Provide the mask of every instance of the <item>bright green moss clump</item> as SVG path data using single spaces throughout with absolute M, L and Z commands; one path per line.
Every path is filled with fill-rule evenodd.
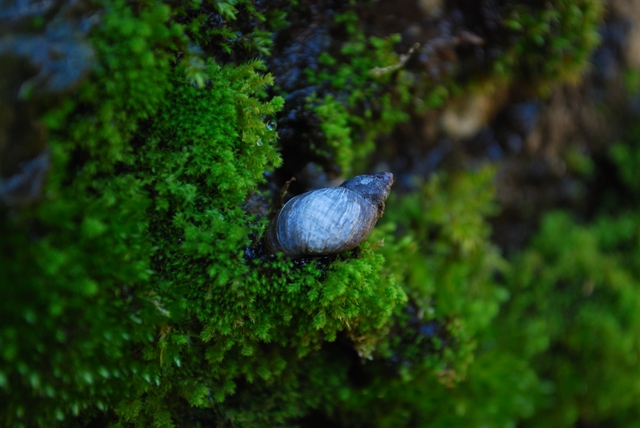
M 152 343 L 161 350 L 162 339 L 171 328 L 168 319 L 184 316 L 188 285 L 200 290 L 195 274 L 191 281 L 166 262 L 172 248 L 162 244 L 164 239 L 179 247 L 194 267 L 203 265 L 197 255 L 216 251 L 219 273 L 209 266 L 204 273 L 219 285 L 242 273 L 242 250 L 252 229 L 247 227 L 248 218 L 239 207 L 250 189 L 254 189 L 264 170 L 280 161 L 274 150 L 275 131 L 268 126 L 268 118 L 282 105 L 279 97 L 266 103 L 258 99 L 271 77 L 256 73 L 259 63 L 223 68 L 211 62 L 203 72 L 211 83 L 201 90 L 189 84 L 184 67 L 177 65 L 171 51 L 185 43 L 182 28 L 170 22 L 170 8 L 165 5 L 139 5 L 135 12 L 123 3 L 106 4 L 103 19 L 90 36 L 98 57 L 92 74 L 73 96 L 43 119 L 49 128 L 52 166 L 43 202 L 33 211 L 24 211 L 18 219 L 3 218 L 1 275 L 3 327 L 0 333 L 2 360 L 0 382 L 3 422 L 8 425 L 47 425 L 75 415 L 116 408 L 125 420 L 132 419 L 122 398 L 136 398 L 160 386 L 163 363 L 176 361 L 170 352 L 149 363 L 144 345 Z M 173 417 L 159 402 L 136 410 L 137 417 L 167 424 Z M 188 389 L 194 403 L 202 399 L 197 390 Z M 162 126 L 144 122 L 153 116 Z M 199 228 L 204 225 L 210 229 L 203 233 Z M 150 393 L 148 402 L 159 394 Z
M 238 89 L 261 88 L 267 80 L 254 73 L 251 66 L 222 68 L 212 63 L 207 72 L 212 82 L 202 91 L 186 83 L 177 83 L 169 99 L 173 107 L 161 113 L 149 128 L 147 143 L 140 148 L 138 176 L 150 186 L 155 205 L 148 210 L 152 239 L 157 248 L 153 264 L 156 274 L 152 278 L 155 302 L 170 312 L 158 343 L 145 349 L 145 358 L 162 369 L 161 383 L 163 388 L 149 392 L 144 404 L 133 398 L 118 411 L 123 419 L 144 425 L 154 420 L 159 400 L 176 394 L 188 406 L 226 409 L 224 400 L 236 390 L 238 382 L 273 383 L 295 358 L 317 349 L 324 340 L 335 340 L 337 332 L 347 328 L 355 335 L 381 328 L 389 316 L 395 303 L 404 297 L 394 282 L 379 280 L 382 257 L 370 254 L 358 260 L 338 261 L 321 271 L 315 264 L 296 268 L 291 261 L 246 261 L 244 255 L 251 231 L 259 236 L 265 222 L 257 222 L 242 209 L 243 200 L 261 176 L 257 171 L 278 160 L 271 145 L 276 132 L 253 115 L 270 115 L 281 100 L 263 104 Z M 155 409 L 145 416 L 139 410 Z M 245 169 L 251 163 L 257 165 L 255 170 Z

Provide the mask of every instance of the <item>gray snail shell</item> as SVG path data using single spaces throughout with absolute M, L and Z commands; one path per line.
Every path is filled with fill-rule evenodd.
M 342 183 L 339 187 L 321 189 L 305 193 L 289 200 L 271 221 L 265 237 L 266 250 L 274 254 L 280 252 L 291 258 L 334 254 L 355 248 L 367 238 L 384 211 L 384 203 L 388 196 L 393 182 L 393 174 L 386 172 L 382 172 L 374 175 L 360 175 Z

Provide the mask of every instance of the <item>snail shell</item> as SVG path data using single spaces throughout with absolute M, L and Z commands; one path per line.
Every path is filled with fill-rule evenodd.
M 374 175 L 361 175 L 345 182 L 338 187 L 321 189 L 305 193 L 289 200 L 271 221 L 265 237 L 266 249 L 272 253 L 282 252 L 290 258 L 334 254 L 355 248 L 367 238 L 384 211 L 384 202 L 388 197 L 394 176 L 390 173 L 382 172 Z

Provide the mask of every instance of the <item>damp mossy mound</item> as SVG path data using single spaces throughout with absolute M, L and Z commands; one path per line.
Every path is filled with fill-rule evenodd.
M 273 116 L 282 106 L 282 97 L 267 97 L 265 89 L 273 80 L 259 59 L 221 65 L 194 50 L 178 17 L 165 4 L 141 3 L 134 8 L 122 2 L 102 4 L 100 22 L 89 36 L 97 58 L 90 76 L 60 105 L 48 110 L 41 119 L 48 129 L 51 171 L 39 205 L 3 212 L 2 234 L 3 327 L 0 336 L 3 365 L 0 375 L 3 424 L 14 426 L 85 423 L 90 420 L 147 426 L 184 426 L 192 417 L 189 409 L 211 409 L 203 420 L 226 420 L 230 423 L 272 423 L 303 415 L 308 405 L 289 400 L 290 391 L 270 394 L 274 401 L 228 404 L 229 396 L 239 396 L 246 385 L 255 385 L 255 395 L 268 390 L 282 378 L 300 376 L 294 369 L 299 360 L 345 330 L 356 336 L 381 334 L 395 305 L 406 298 L 398 284 L 382 273 L 383 257 L 365 249 L 357 260 L 337 261 L 330 266 L 294 266 L 290 260 L 249 260 L 244 253 L 262 233 L 266 221 L 244 210 L 244 202 L 263 180 L 263 173 L 280 165 Z M 220 15 L 233 17 L 234 6 L 221 3 L 214 5 Z

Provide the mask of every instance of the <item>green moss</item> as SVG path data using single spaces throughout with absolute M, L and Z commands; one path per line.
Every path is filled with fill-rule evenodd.
M 347 41 L 330 53 L 324 51 L 319 58 L 319 70 L 308 71 L 307 82 L 317 88 L 307 107 L 316 113 L 327 145 L 315 148 L 317 153 L 333 161 L 346 176 L 363 169 L 362 161 L 374 148 L 375 139 L 390 132 L 395 126 L 408 120 L 411 114 L 418 114 L 441 107 L 452 94 L 462 96 L 465 92 L 474 91 L 488 79 L 502 86 L 505 82 L 532 87 L 546 95 L 555 84 L 567 81 L 576 81 L 587 66 L 589 57 L 599 43 L 598 29 L 604 14 L 603 2 L 596 0 L 559 0 L 536 6 L 519 3 L 502 7 L 503 24 L 509 35 L 502 38 L 504 53 L 491 64 L 492 72 L 485 76 L 465 76 L 456 71 L 436 81 L 425 72 L 404 70 L 404 64 L 412 52 L 396 53 L 395 47 L 401 40 L 400 35 L 392 34 L 384 38 L 365 35 L 353 3 L 347 11 L 336 16 L 336 26 L 347 33 Z
M 336 23 L 344 27 L 349 35 L 349 40 L 343 44 L 338 55 L 334 57 L 324 51 L 319 58 L 320 70 L 307 75 L 308 82 L 319 87 L 314 96 L 309 99 L 309 108 L 313 109 L 320 121 L 320 127 L 326 139 L 327 149 L 317 148 L 319 153 L 332 159 L 346 177 L 363 168 L 362 160 L 375 148 L 374 140 L 381 135 L 387 134 L 399 123 L 407 121 L 409 117 L 406 109 L 412 99 L 409 90 L 409 82 L 403 72 L 376 72 L 376 70 L 398 65 L 401 61 L 399 55 L 394 52 L 394 45 L 400 41 L 400 36 L 396 34 L 386 38 L 366 37 L 358 26 L 356 13 L 350 11 L 336 17 Z
M 350 388 L 341 399 L 328 403 L 330 418 L 356 426 L 395 426 L 406 424 L 407 420 L 432 421 L 433 426 L 465 426 L 460 415 L 448 415 L 449 410 L 441 410 L 455 405 L 456 392 L 450 388 L 463 388 L 458 384 L 465 380 L 476 349 L 476 337 L 488 329 L 506 295 L 493 279 L 494 272 L 504 269 L 504 262 L 490 242 L 486 216 L 494 212 L 492 170 L 488 168 L 475 172 L 436 176 L 417 194 L 389 201 L 383 223 L 372 234 L 370 241 L 385 239 L 380 251 L 386 258 L 385 271 L 402 285 L 410 300 L 402 306 L 397 304 L 388 335 L 370 341 L 366 336 L 355 342 L 361 355 L 370 355 L 373 361 L 363 362 L 363 376 L 370 381 L 364 386 Z M 398 229 L 405 232 L 395 237 L 391 231 Z
M 193 43 L 188 50 L 203 51 L 219 56 L 223 51 L 226 55 L 248 56 L 268 56 L 272 47 L 271 30 L 283 26 L 285 22 L 285 14 L 280 11 L 274 11 L 266 15 L 258 11 L 255 5 L 250 0 L 216 0 L 205 2 L 195 0 L 173 5 L 175 19 L 182 24 L 186 34 Z
M 517 256 L 505 272 L 505 283 L 510 296 L 493 326 L 481 340 L 481 346 L 477 361 L 469 370 L 469 378 L 463 385 L 463 394 L 469 402 L 476 400 L 477 406 L 468 406 L 472 420 L 516 422 L 523 426 L 547 426 L 570 427 L 580 425 L 633 426 L 638 418 L 637 403 L 640 398 L 635 367 L 640 343 L 635 333 L 640 324 L 638 290 L 640 267 L 638 263 L 638 207 L 628 203 L 629 194 L 637 195 L 635 181 L 625 181 L 626 174 L 637 166 L 637 147 L 632 130 L 629 142 L 619 143 L 612 150 L 621 180 L 628 188 L 617 187 L 610 190 L 627 195 L 624 199 L 605 196 L 606 204 L 601 204 L 594 220 L 582 225 L 567 212 L 551 212 L 543 218 L 540 230 L 527 249 Z M 501 410 L 494 415 L 477 411 L 483 408 Z
M 546 217 L 541 232 L 530 249 L 515 264 L 509 277 L 513 298 L 502 324 L 509 333 L 500 336 L 507 343 L 520 343 L 522 348 L 514 351 L 531 361 L 542 380 L 553 387 L 538 396 L 541 409 L 530 422 L 532 426 L 572 426 L 579 421 L 590 423 L 604 422 L 625 414 L 633 415 L 640 395 L 637 377 L 632 375 L 635 365 L 635 355 L 640 348 L 640 344 L 633 333 L 639 326 L 638 310 L 637 267 L 627 262 L 637 250 L 629 248 L 636 234 L 637 215 L 610 218 L 604 217 L 592 226 L 577 226 L 567 214 L 555 213 Z
M 220 251 L 219 277 L 212 268 L 205 269 L 205 276 L 222 283 L 245 271 L 240 254 L 252 229 L 245 226 L 249 219 L 239 207 L 249 191 L 254 189 L 264 170 L 277 165 L 280 160 L 273 147 L 275 132 L 266 121 L 283 103 L 278 97 L 267 103 L 258 100 L 272 77 L 254 72 L 263 66 L 258 62 L 224 68 L 210 62 L 200 73 L 206 74 L 207 89 L 198 89 L 189 83 L 191 60 L 176 68 L 172 50 L 178 50 L 186 42 L 181 26 L 172 23 L 168 5 L 138 5 L 135 12 L 123 2 L 106 3 L 101 23 L 90 35 L 98 61 L 90 77 L 71 98 L 42 118 L 49 129 L 52 166 L 43 203 L 15 219 L 2 218 L 4 257 L 0 266 L 3 288 L 2 310 L 5 322 L 0 337 L 3 354 L 2 382 L 3 422 L 9 425 L 47 425 L 81 413 L 89 416 L 97 410 L 107 410 L 125 396 L 129 400 L 115 406 L 123 421 L 135 419 L 124 408 L 165 426 L 172 417 L 167 406 L 160 403 L 161 394 L 153 392 L 163 380 L 162 363 L 178 361 L 170 348 L 157 359 L 144 345 L 162 350 L 171 319 L 186 318 L 185 283 L 180 270 L 166 263 L 168 251 L 164 239 L 181 248 L 180 257 L 193 257 L 192 266 L 200 266 L 199 254 Z M 191 402 L 202 405 L 202 388 L 189 391 Z M 181 344 L 192 333 L 182 328 L 183 335 L 170 338 Z M 167 269 L 176 285 L 168 288 Z M 205 224 L 211 229 L 205 233 L 197 227 Z M 192 287 L 199 290 L 195 278 Z M 216 240 L 223 233 L 226 240 Z
M 640 152 L 634 147 L 628 144 L 619 143 L 611 146 L 611 157 L 620 165 L 619 168 L 618 173 L 623 183 L 635 193 L 640 192 L 639 173 L 637 168 L 640 163 Z M 640 132 L 640 129 L 634 129 L 630 139 L 635 140 Z
M 604 3 L 598 0 L 558 0 L 545 3 L 542 7 L 517 4 L 504 15 L 504 25 L 515 33 L 516 42 L 508 48 L 505 56 L 494 63 L 494 70 L 501 74 L 506 74 L 524 82 L 530 82 L 537 86 L 544 92 L 548 92 L 554 83 L 579 79 L 580 74 L 587 66 L 590 55 L 600 41 L 598 30 L 604 16 Z

